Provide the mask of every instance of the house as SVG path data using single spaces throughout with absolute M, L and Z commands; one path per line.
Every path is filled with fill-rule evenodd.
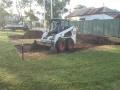
M 88 8 L 84 6 L 79 5 L 76 9 L 75 7 L 75 10 L 66 17 L 66 18 L 74 20 L 94 20 L 98 19 L 96 20 L 110 19 L 120 18 L 120 12 L 116 10 L 115 10 L 105 7 L 96 8 L 92 7 Z
M 7 24 L 10 23 L 18 23 L 20 21 L 20 17 L 18 15 L 14 14 L 15 15 L 10 15 L 6 16 Z

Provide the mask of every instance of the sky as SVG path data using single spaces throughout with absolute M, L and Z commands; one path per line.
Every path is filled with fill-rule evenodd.
M 120 11 L 120 0 L 70 0 L 70 5 L 67 7 L 72 10 L 76 7 L 76 6 L 82 4 L 80 5 L 84 5 L 88 7 L 100 7 L 104 6 L 108 7 L 112 9 L 116 9 Z M 15 7 L 13 7 L 13 8 L 16 13 L 15 8 Z M 14 1 L 16 0 L 12 0 Z M 15 6 L 15 5 L 14 4 L 14 6 Z M 34 6 L 34 5 L 33 4 L 33 6 Z M 40 9 L 40 8 L 39 7 L 39 9 Z
M 70 0 L 70 5 L 66 6 L 71 10 L 75 10 L 73 9 L 78 5 L 85 5 L 87 7 L 96 7 L 96 8 L 105 6 L 106 7 L 113 9 L 119 10 L 120 12 L 120 0 Z M 37 5 L 32 4 L 34 5 L 32 5 L 35 10 L 33 10 L 37 12 L 38 11 L 42 11 L 43 12 L 41 9 L 41 7 L 34 7 Z M 16 13 L 17 15 L 17 12 L 15 8 L 15 0 L 13 0 L 14 2 L 13 7 L 11 9 L 15 15 Z M 38 17 L 42 18 L 41 17 L 41 16 L 38 15 Z
M 112 9 L 116 9 L 120 11 L 120 0 L 71 0 L 70 5 L 71 8 L 73 8 L 77 5 L 82 4 L 80 5 L 84 5 L 88 7 L 100 7 L 104 6 L 108 7 Z
M 116 9 L 120 11 L 120 0 L 70 0 L 70 5 L 67 7 L 72 10 L 76 7 L 76 6 L 82 4 L 80 5 L 84 5 L 88 7 L 100 7 L 104 6 L 108 7 L 112 9 Z M 16 13 L 15 8 L 15 7 L 13 7 L 13 8 Z M 14 1 L 16 0 L 12 0 Z M 15 5 L 14 4 L 14 6 L 15 6 Z

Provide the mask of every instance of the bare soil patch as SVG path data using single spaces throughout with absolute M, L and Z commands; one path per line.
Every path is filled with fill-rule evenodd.
M 116 50 L 118 46 L 119 48 L 120 46 L 120 45 L 101 45 L 103 46 L 98 46 L 94 48 L 93 49 L 93 50 L 100 51 L 107 51 Z
M 39 40 L 42 36 L 43 32 L 41 31 L 28 31 L 23 35 L 14 35 L 9 37 L 13 40 L 22 39 L 38 39 L 39 37 Z
M 49 55 L 48 53 L 44 51 L 45 52 L 36 52 L 32 53 L 34 52 L 29 53 L 31 52 L 25 53 L 24 54 L 24 58 L 30 60 L 48 60 L 46 59 L 50 56 Z
M 111 44 L 115 44 L 117 43 L 110 40 L 109 39 L 108 37 L 105 37 L 93 35 L 86 35 L 78 34 L 77 37 L 77 42 L 80 43 L 86 43 L 93 44 L 102 45 L 107 44 L 107 45 Z
M 32 44 L 22 44 L 24 45 L 21 44 L 19 45 L 15 45 L 16 49 L 17 47 L 18 52 L 22 53 L 22 49 L 23 47 L 23 52 L 26 53 L 31 52 L 35 52 L 48 51 L 50 48 L 46 46 L 42 46 L 40 45 L 36 46 L 36 49 L 34 51 L 32 48 Z
M 16 36 L 12 36 L 11 38 L 12 42 L 15 46 L 20 54 L 21 56 L 22 49 L 22 45 L 19 43 L 17 43 L 21 41 L 18 41 L 23 39 L 23 42 L 24 40 L 23 50 L 25 57 L 25 58 L 30 59 L 38 60 L 36 59 L 40 58 L 43 59 L 49 57 L 47 56 L 51 53 L 49 52 L 54 53 L 52 52 L 51 52 L 49 47 L 45 46 L 37 45 L 35 50 L 31 50 L 32 45 L 32 41 L 33 43 L 34 39 L 38 39 L 39 37 L 39 40 L 42 36 L 42 32 L 40 30 L 39 34 L 38 31 L 29 31 L 31 32 L 26 32 L 24 35 L 24 39 L 23 38 L 23 37 L 18 35 Z M 77 37 L 77 45 L 76 43 L 74 51 L 83 50 L 90 49 L 88 48 L 93 48 L 97 50 L 101 50 L 99 49 L 104 50 L 112 48 L 111 47 L 103 46 L 106 45 L 114 45 L 118 44 L 116 45 L 120 44 L 119 42 L 115 42 L 108 39 L 110 38 L 106 37 L 97 36 L 93 35 L 95 36 L 91 35 L 84 35 L 78 34 Z M 29 38 L 28 41 L 24 41 L 25 40 L 26 40 L 25 38 Z
M 40 47 L 42 46 L 37 46 L 36 48 L 38 49 L 33 50 L 31 49 L 32 45 L 33 44 L 26 44 L 22 45 L 15 45 L 16 49 L 17 47 L 17 51 L 18 51 L 20 56 L 22 57 L 22 52 L 23 52 L 24 56 L 24 59 L 27 60 L 46 60 L 44 59 L 48 58 L 49 54 L 49 50 L 50 51 L 48 47 L 44 46 Z M 22 50 L 23 50 L 23 51 L 22 51 Z
M 43 33 L 42 31 L 29 31 L 25 33 L 23 37 L 23 39 L 34 39 L 41 38 Z

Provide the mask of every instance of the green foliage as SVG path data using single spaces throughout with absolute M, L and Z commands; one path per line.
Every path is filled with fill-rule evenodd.
M 67 4 L 71 1 L 69 0 L 53 0 L 53 17 L 56 18 L 61 18 L 61 15 L 68 10 L 65 8 L 66 4 Z M 46 5 L 46 9 L 47 13 L 46 11 L 46 18 L 48 22 L 51 18 L 50 13 L 51 13 L 50 8 L 51 3 L 50 0 L 46 0 L 46 1 L 45 5 L 46 3 L 45 7 Z M 43 6 L 43 0 L 37 0 L 38 3 Z
M 12 6 L 13 2 L 12 0 L 1 0 L 1 6 L 5 7 L 3 8 L 8 8 Z
M 38 17 L 36 17 L 34 12 L 33 11 L 31 7 L 32 7 L 32 2 L 33 4 L 34 0 L 18 0 L 16 3 L 17 7 L 17 11 L 18 11 L 20 18 L 21 16 L 21 21 L 23 21 L 23 16 L 21 12 L 21 10 L 23 10 L 27 18 L 29 18 L 30 22 L 29 20 L 30 24 L 32 21 L 38 21 Z M 30 9 L 27 11 L 25 11 L 25 7 L 26 8 Z
M 0 7 L 0 27 L 3 27 L 7 21 L 6 17 L 9 15 L 7 11 L 4 10 L 4 8 Z
M 0 27 L 3 27 L 7 21 L 7 18 L 6 17 L 10 14 L 4 9 L 11 7 L 12 3 L 12 1 L 10 0 L 1 0 L 0 5 Z
M 26 7 L 30 9 L 31 11 L 31 7 L 32 3 L 36 0 L 17 0 L 20 2 L 18 2 L 21 7 L 21 8 L 25 8 Z
M 38 21 L 38 17 L 35 16 L 32 10 L 28 12 L 25 12 L 27 18 L 28 16 L 30 20 L 31 21 Z

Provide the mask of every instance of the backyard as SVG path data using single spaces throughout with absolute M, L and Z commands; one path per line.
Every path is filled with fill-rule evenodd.
M 10 35 L 20 35 L 24 33 L 22 32 L 4 32 L 0 31 L 0 90 L 119 90 L 120 86 L 120 46 L 118 45 L 105 45 L 92 48 L 84 50 L 79 50 L 75 52 L 71 53 L 51 54 L 47 55 L 45 54 L 38 57 L 40 58 L 27 58 L 23 61 L 20 56 L 10 39 L 7 37 Z

